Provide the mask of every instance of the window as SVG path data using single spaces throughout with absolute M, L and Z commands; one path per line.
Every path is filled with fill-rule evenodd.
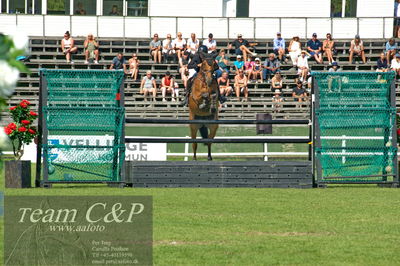
M 356 17 L 357 4 L 357 0 L 331 0 L 331 17 Z M 343 11 L 343 7 L 345 7 L 344 9 Z
M 25 13 L 25 0 L 12 0 L 14 1 L 9 1 L 9 13 L 14 14 Z
M 130 16 L 148 16 L 148 0 L 127 0 L 127 15 Z
M 41 14 L 41 0 L 27 0 L 27 9 L 28 7 L 27 13 L 29 14 Z M 34 9 L 34 13 L 33 12 Z
M 122 16 L 123 14 L 123 0 L 104 0 L 103 5 L 103 15 L 108 16 Z
M 1 13 L 7 13 L 7 9 L 6 11 L 7 7 L 7 0 L 1 0 Z
M 96 0 L 74 0 L 74 15 L 96 15 Z
M 70 13 L 70 0 L 47 0 L 47 14 L 62 15 L 69 15 Z
M 242 1 L 237 1 L 236 8 L 236 17 L 249 17 L 249 0 L 240 0 Z

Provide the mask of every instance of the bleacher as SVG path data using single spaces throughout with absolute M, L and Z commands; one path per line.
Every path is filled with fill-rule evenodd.
M 79 49 L 77 54 L 73 56 L 74 65 L 67 63 L 60 47 L 61 37 L 31 37 L 29 45 L 31 52 L 31 59 L 26 64 L 32 73 L 22 73 L 15 93 L 9 102 L 10 106 L 14 105 L 22 99 L 27 99 L 32 103 L 33 109 L 37 109 L 39 88 L 39 68 L 66 69 L 108 69 L 112 58 L 119 52 L 123 52 L 127 60 L 133 53 L 137 53 L 140 61 L 139 78 L 143 77 L 146 70 L 151 70 L 157 80 L 157 84 L 160 84 L 161 79 L 168 69 L 176 78 L 181 89 L 181 97 L 183 97 L 183 84 L 178 73 L 178 64 L 154 64 L 149 55 L 149 39 L 120 39 L 106 38 L 98 39 L 100 46 L 100 57 L 99 64 L 84 64 L 83 45 L 84 38 L 75 38 L 75 44 Z M 228 97 L 227 105 L 220 114 L 220 119 L 254 119 L 257 113 L 271 113 L 273 118 L 292 119 L 306 119 L 310 117 L 310 106 L 309 102 L 299 106 L 291 96 L 297 74 L 292 68 L 292 64 L 289 59 L 289 63 L 282 65 L 283 86 L 282 95 L 285 99 L 281 112 L 274 112 L 272 100 L 273 93 L 269 84 L 265 83 L 261 84 L 249 83 L 249 90 L 250 101 L 246 102 L 237 101 L 235 96 Z M 143 102 L 143 95 L 139 94 L 140 81 L 135 81 L 126 76 L 125 84 L 126 116 L 132 118 L 183 118 L 188 116 L 187 108 L 179 106 L 179 102 L 172 102 L 168 98 L 167 102 L 161 102 L 161 92 L 157 96 L 157 102 Z M 387 40 L 381 39 L 363 40 L 366 51 L 367 64 L 362 64 L 358 61 L 354 64 L 348 64 L 348 51 L 351 40 L 336 40 L 336 48 L 338 52 L 336 59 L 343 71 L 374 71 L 374 67 L 379 56 L 382 51 Z M 254 40 L 259 44 L 254 48 L 263 63 L 268 53 L 272 52 L 273 45 L 272 40 Z M 318 64 L 312 59 L 308 60 L 312 71 L 327 71 L 329 67 L 325 57 L 325 64 Z M 228 40 L 217 40 L 218 49 L 227 48 Z M 235 60 L 234 49 L 226 51 L 232 65 Z M 301 40 L 304 46 L 307 40 Z M 397 83 L 397 95 L 400 96 Z M 230 74 L 231 83 L 234 75 Z

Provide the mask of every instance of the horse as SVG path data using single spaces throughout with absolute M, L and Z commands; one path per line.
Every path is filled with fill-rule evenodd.
M 214 54 L 210 54 L 200 53 L 200 57 L 202 61 L 199 72 L 193 80 L 191 92 L 189 96 L 189 120 L 218 120 L 218 86 L 217 81 L 213 74 L 217 66 Z M 218 124 L 190 124 L 191 139 L 196 139 L 198 130 L 203 138 L 213 139 L 216 135 Z M 193 153 L 193 160 L 196 160 L 197 143 L 192 143 Z M 207 143 L 208 147 L 208 161 L 212 160 L 211 151 L 211 143 Z

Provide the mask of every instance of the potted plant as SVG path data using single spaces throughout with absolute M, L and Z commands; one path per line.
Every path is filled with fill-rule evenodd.
M 12 145 L 15 160 L 5 161 L 5 167 L 6 187 L 11 188 L 16 188 L 31 187 L 31 161 L 22 161 L 21 159 L 24 153 L 24 145 L 31 143 L 37 135 L 37 130 L 33 123 L 38 114 L 30 110 L 30 104 L 28 100 L 23 100 L 16 106 L 14 106 L 9 109 L 13 122 L 9 123 L 4 129 L 10 140 Z

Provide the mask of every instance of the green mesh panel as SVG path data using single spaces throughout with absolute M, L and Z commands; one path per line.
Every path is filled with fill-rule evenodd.
M 312 72 L 313 77 L 319 88 L 315 91 L 316 102 L 315 115 L 317 131 L 321 135 L 314 152 L 321 168 L 320 180 L 332 182 L 367 182 L 393 181 L 392 175 L 396 165 L 397 149 L 392 139 L 393 133 L 396 128 L 396 108 L 392 107 L 390 101 L 391 85 L 395 75 L 394 72 L 385 73 L 365 72 L 356 73 L 352 72 Z
M 41 70 L 47 85 L 47 103 L 42 110 L 46 126 L 46 132 L 48 136 L 48 143 L 43 145 L 43 157 L 47 163 L 48 181 L 57 182 L 80 182 L 84 181 L 103 182 L 120 181 L 121 166 L 125 158 L 125 147 L 122 140 L 123 136 L 125 112 L 120 102 L 119 92 L 124 76 L 123 71 L 93 70 Z

